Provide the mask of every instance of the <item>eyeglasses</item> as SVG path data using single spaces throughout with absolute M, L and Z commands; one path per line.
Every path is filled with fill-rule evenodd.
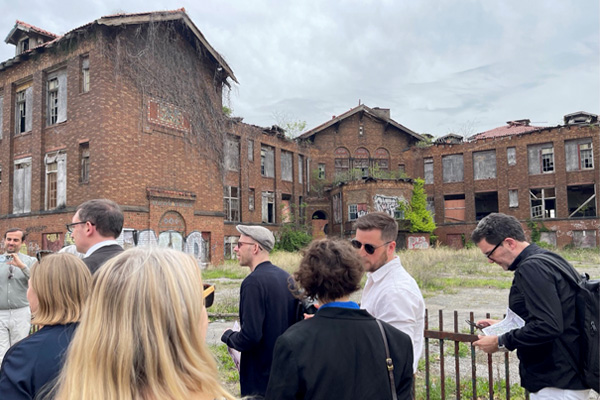
M 374 254 L 375 250 L 392 242 L 393 241 L 389 241 L 385 243 L 378 246 L 375 246 L 371 244 L 364 244 L 359 241 L 355 239 L 354 238 L 351 242 L 351 243 L 354 248 L 359 250 L 360 249 L 364 246 L 366 253 L 370 255 Z
M 206 309 L 207 308 L 211 307 L 214 301 L 214 297 L 215 289 L 214 285 L 206 284 L 206 283 L 202 285 L 204 289 L 203 292 L 203 297 L 205 305 Z
M 67 232 L 72 233 L 73 233 L 73 228 L 75 225 L 84 224 L 88 222 L 90 222 L 91 225 L 95 225 L 95 224 L 89 221 L 82 221 L 78 222 L 67 224 L 66 225 Z
M 501 246 L 505 239 L 504 239 L 498 243 L 491 251 L 485 254 L 488 259 L 492 260 L 491 257 L 495 250 L 500 246 Z
M 250 245 L 258 245 L 258 243 L 246 242 L 238 241 L 236 245 L 237 245 L 238 248 L 241 248 L 243 244 Z

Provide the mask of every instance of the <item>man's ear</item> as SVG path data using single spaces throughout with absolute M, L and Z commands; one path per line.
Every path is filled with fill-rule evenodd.
M 504 238 L 505 242 L 510 250 L 514 250 L 515 249 L 517 245 L 517 241 L 515 239 L 511 238 Z
M 86 236 L 90 236 L 93 235 L 96 229 L 94 225 L 88 221 L 87 221 L 85 225 L 85 232 Z

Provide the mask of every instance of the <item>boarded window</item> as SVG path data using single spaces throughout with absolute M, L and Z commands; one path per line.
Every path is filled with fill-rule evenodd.
M 597 215 L 596 208 L 596 198 L 595 187 L 592 183 L 591 185 L 583 185 L 567 186 L 567 196 L 568 202 L 569 218 L 594 217 Z
M 474 178 L 475 180 L 494 179 L 496 178 L 496 154 L 495 150 L 489 150 L 485 151 L 473 152 L 473 166 Z
M 566 170 L 571 171 L 593 169 L 594 165 L 593 158 L 593 147 L 591 138 L 587 138 L 583 139 L 565 141 Z
M 362 177 L 369 177 L 369 153 L 367 149 L 363 148 L 357 148 L 354 154 L 353 168 L 360 170 Z
M 274 193 L 267 191 L 262 193 L 262 223 L 275 223 L 275 212 Z
M 342 197 L 341 193 L 337 193 L 332 196 L 332 203 L 333 211 L 334 223 L 341 223 L 342 221 L 342 212 L 343 214 L 342 205 Z
M 452 155 L 442 156 L 443 178 L 443 183 L 462 182 L 464 179 L 464 163 L 462 154 L 456 154 Z
M 507 161 L 509 166 L 513 166 L 516 165 L 517 161 L 516 156 L 516 151 L 515 147 L 508 147 L 507 150 Z
M 261 176 L 266 177 L 272 178 L 275 176 L 274 165 L 274 148 L 266 145 L 261 145 Z
M 335 161 L 334 159 L 335 174 L 336 176 L 345 173 L 349 170 L 349 160 L 350 154 L 348 150 L 339 146 L 334 152 Z
M 250 188 L 249 191 L 248 203 L 248 207 L 249 211 L 254 211 L 255 207 L 255 190 L 254 188 Z
M 293 181 L 293 161 L 292 153 L 287 151 L 281 151 L 281 176 L 282 180 L 287 181 Z
M 90 89 L 90 72 L 89 57 L 90 56 L 86 55 L 81 57 L 81 83 L 80 87 L 81 89 L 81 93 L 85 93 L 89 91 Z
M 239 139 L 236 137 L 228 136 L 225 141 L 225 161 L 226 169 L 232 171 L 237 171 L 239 168 Z
M 444 214 L 445 222 L 448 223 L 462 222 L 465 221 L 465 198 L 464 193 L 460 195 L 448 195 L 444 197 Z
M 302 155 L 298 155 L 298 181 L 301 185 L 303 182 L 304 168 L 304 158 Z
M 239 191 L 238 187 L 228 186 L 224 186 L 224 205 L 225 221 L 230 222 L 240 222 L 239 197 Z
M 508 191 L 509 197 L 509 207 L 514 208 L 518 207 L 519 205 L 518 190 L 516 189 L 512 189 Z
M 433 197 L 428 197 L 427 199 L 427 203 L 426 208 L 427 210 L 433 218 L 435 215 L 435 202 Z
M 545 173 L 552 173 L 554 170 L 554 164 L 553 143 L 546 143 L 544 144 L 528 146 L 528 170 L 530 175 L 533 175 Z
M 230 259 L 235 259 L 236 257 L 234 250 L 236 246 L 239 239 L 239 237 L 235 236 L 225 236 L 224 241 L 224 258 L 225 260 Z
M 20 159 L 15 161 L 13 185 L 13 213 L 17 214 L 30 212 L 31 208 L 31 157 Z
M 380 170 L 389 170 L 389 157 L 390 159 L 389 153 L 386 149 L 382 148 L 380 148 L 375 151 L 375 164 L 377 165 Z
M 248 161 L 254 161 L 254 140 L 248 139 L 247 143 L 248 147 Z
M 46 177 L 46 187 L 45 200 L 46 210 L 49 210 L 66 206 L 66 160 L 67 156 L 65 151 L 61 151 L 57 152 L 49 153 L 45 155 Z
M 596 248 L 596 242 L 597 230 L 573 230 L 573 244 L 575 248 Z
M 425 184 L 433 184 L 434 182 L 434 178 L 433 159 L 431 158 L 427 158 L 425 159 L 424 160 L 424 176 Z
M 46 94 L 47 104 L 46 113 L 47 125 L 52 125 L 67 121 L 67 73 L 66 68 L 48 75 L 46 90 L 47 90 Z
M 536 219 L 556 218 L 556 203 L 555 188 L 543 188 L 541 189 L 530 189 L 530 196 L 531 218 Z

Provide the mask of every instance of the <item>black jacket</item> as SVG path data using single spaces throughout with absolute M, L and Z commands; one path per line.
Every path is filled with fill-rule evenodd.
M 269 262 L 265 262 L 258 265 L 252 273 L 243 280 L 240 290 L 240 302 L 239 306 L 241 331 L 235 332 L 228 330 L 223 334 L 221 340 L 229 346 L 241 352 L 240 371 L 241 396 L 257 395 L 264 396 L 269 378 L 275 342 L 280 335 L 296 321 L 297 300 L 292 296 L 290 289 L 290 275 L 286 272 Z
M 529 256 L 538 253 L 549 253 L 566 262 L 559 256 L 532 243 L 517 257 L 508 269 L 514 271 L 514 277 L 509 296 L 509 307 L 525 320 L 525 327 L 505 333 L 502 338 L 506 348 L 510 350 L 516 349 L 520 364 L 521 385 L 532 393 L 547 387 L 553 387 L 562 389 L 581 390 L 586 388 L 569 361 L 569 352 L 579 358 L 578 340 L 579 336 L 575 317 L 575 289 L 561 274 L 557 269 L 539 260 L 526 260 Z
M 319 310 L 313 318 L 302 321 L 289 328 L 276 342 L 272 371 L 265 400 L 328 399 L 345 400 L 366 399 L 392 399 L 383 338 L 374 317 L 365 310 L 329 307 Z M 390 353 L 394 366 L 394 378 L 398 400 L 408 400 L 412 398 L 413 362 L 412 342 L 409 336 L 386 323 L 382 322 L 388 341 Z
M 56 325 L 44 326 L 40 330 L 17 343 L 9 349 L 4 358 L 0 372 L 0 398 L 5 399 L 18 400 L 33 399 L 43 386 L 56 378 L 64 362 L 65 353 L 70 343 L 78 324 L 72 323 L 64 325 Z
M 83 259 L 84 263 L 88 266 L 92 275 L 107 261 L 122 252 L 123 248 L 116 244 L 105 246 L 99 248 L 90 255 L 90 256 Z

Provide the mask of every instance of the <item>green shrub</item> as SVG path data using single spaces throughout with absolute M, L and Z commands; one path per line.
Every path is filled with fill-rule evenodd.
M 275 246 L 275 250 L 281 250 L 289 252 L 297 251 L 307 246 L 312 240 L 312 236 L 305 232 L 300 230 L 296 231 L 289 229 L 282 232 L 280 237 L 278 241 Z

